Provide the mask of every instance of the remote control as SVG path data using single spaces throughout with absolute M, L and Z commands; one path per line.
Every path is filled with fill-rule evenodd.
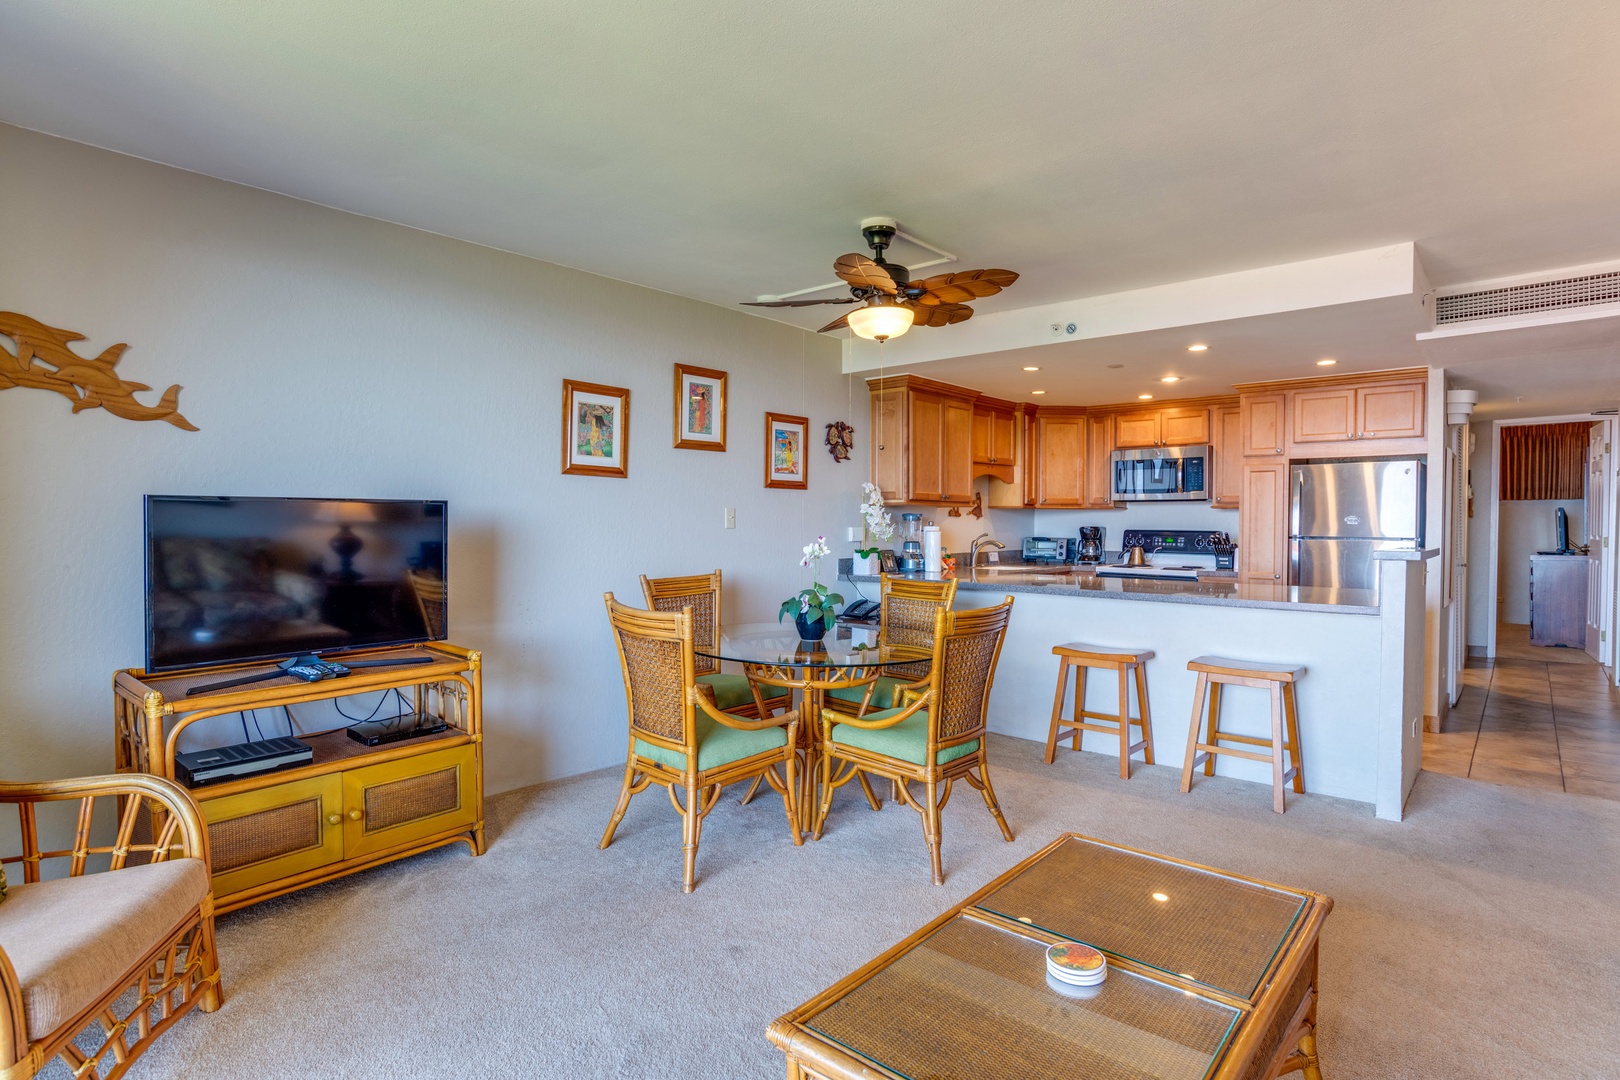
M 324 665 L 296 665 L 285 669 L 286 674 L 307 682 L 320 681 L 333 676 L 326 670 Z
M 322 661 L 321 665 L 327 669 L 330 677 L 342 677 L 351 674 L 351 669 L 343 664 L 333 661 Z

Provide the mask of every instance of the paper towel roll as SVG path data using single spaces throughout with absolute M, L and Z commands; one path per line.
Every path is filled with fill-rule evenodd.
M 925 571 L 929 573 L 941 573 L 943 569 L 942 536 L 940 528 L 929 523 L 923 530 L 923 546 Z

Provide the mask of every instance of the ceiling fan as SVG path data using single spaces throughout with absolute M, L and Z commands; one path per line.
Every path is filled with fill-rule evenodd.
M 862 304 L 820 329 L 821 333 L 847 327 L 859 336 L 880 341 L 903 335 L 911 326 L 944 326 L 964 321 L 974 314 L 966 302 L 994 295 L 1017 281 L 1019 274 L 1005 269 L 986 269 L 943 274 L 912 283 L 908 267 L 887 261 L 883 255 L 898 230 L 897 224 L 887 218 L 863 222 L 862 234 L 875 257 L 849 252 L 834 262 L 835 274 L 850 285 L 850 297 L 742 302 L 747 306 L 776 307 L 800 307 L 827 304 Z

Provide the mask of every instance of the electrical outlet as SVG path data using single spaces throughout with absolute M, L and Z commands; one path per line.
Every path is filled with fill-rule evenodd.
M 736 508 L 725 508 L 724 513 L 724 529 L 736 529 Z
M 992 550 L 987 553 L 987 559 L 990 564 L 999 564 L 999 551 L 996 550 Z
M 858 543 L 863 540 L 863 532 L 861 527 L 850 526 L 846 528 L 846 541 Z

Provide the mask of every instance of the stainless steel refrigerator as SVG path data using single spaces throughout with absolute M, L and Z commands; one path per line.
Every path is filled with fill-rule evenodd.
M 1301 586 L 1358 589 L 1377 589 L 1377 567 L 1372 554 L 1379 549 L 1422 549 L 1425 520 L 1425 462 L 1409 460 L 1376 460 L 1294 465 L 1291 470 L 1290 583 Z

